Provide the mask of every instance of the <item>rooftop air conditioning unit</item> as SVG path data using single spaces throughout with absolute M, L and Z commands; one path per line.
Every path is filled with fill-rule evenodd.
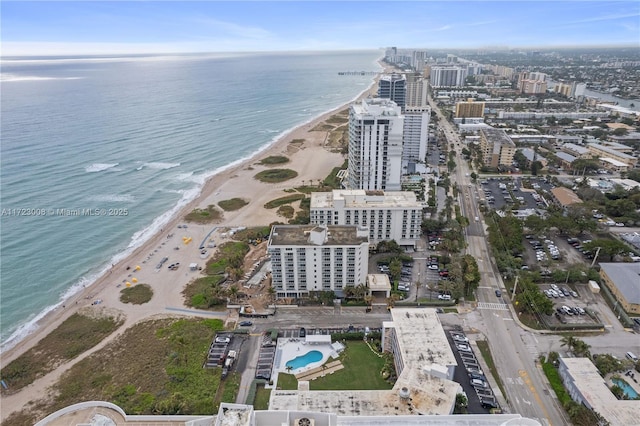
M 301 419 L 296 419 L 294 422 L 294 426 L 313 426 L 316 424 L 315 423 L 314 419 L 304 418 L 299 418 Z

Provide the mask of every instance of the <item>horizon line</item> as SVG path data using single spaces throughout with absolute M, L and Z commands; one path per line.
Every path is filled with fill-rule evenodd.
M 86 57 L 125 56 L 150 56 L 173 55 L 228 54 L 258 54 L 281 53 L 307 53 L 330 52 L 369 51 L 377 51 L 384 50 L 392 46 L 385 47 L 349 48 L 321 49 L 293 49 L 271 50 L 249 50 L 221 51 L 205 50 L 183 51 L 168 51 L 160 52 L 146 51 L 134 52 L 116 51 L 100 53 L 80 53 L 76 52 L 62 53 L 64 52 L 50 54 L 44 53 L 32 53 L 4 55 L 0 54 L 0 59 L 38 57 L 43 58 L 50 57 L 54 58 L 67 57 L 75 57 L 79 56 Z M 451 50 L 485 50 L 502 51 L 527 50 L 583 49 L 614 48 L 624 48 L 637 47 L 633 41 L 626 43 L 612 43 L 576 45 L 544 45 L 510 46 L 495 46 L 459 47 L 448 46 L 438 47 L 402 47 L 394 46 L 401 50 L 430 50 L 434 51 Z

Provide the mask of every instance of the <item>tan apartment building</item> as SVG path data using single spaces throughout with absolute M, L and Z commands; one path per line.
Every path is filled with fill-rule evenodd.
M 480 138 L 480 146 L 482 154 L 483 165 L 487 167 L 498 168 L 502 166 L 509 167 L 513 164 L 513 158 L 516 151 L 515 143 L 509 137 L 504 130 L 492 128 L 487 128 L 479 130 Z
M 476 102 L 472 99 L 467 99 L 469 100 L 456 103 L 456 107 L 455 118 L 471 118 L 484 117 L 485 102 Z
M 595 158 L 604 159 L 606 158 L 615 160 L 618 162 L 624 163 L 630 168 L 634 168 L 637 162 L 637 158 L 624 152 L 617 150 L 613 147 L 595 143 L 588 143 L 587 147 Z M 607 166 L 604 163 L 603 166 Z
M 600 263 L 600 276 L 617 301 L 628 314 L 640 314 L 640 263 Z

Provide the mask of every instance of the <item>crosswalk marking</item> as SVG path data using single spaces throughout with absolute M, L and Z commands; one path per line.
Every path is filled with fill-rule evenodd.
M 479 302 L 477 305 L 478 309 L 500 310 L 508 310 L 508 308 L 507 304 L 501 303 L 495 303 Z

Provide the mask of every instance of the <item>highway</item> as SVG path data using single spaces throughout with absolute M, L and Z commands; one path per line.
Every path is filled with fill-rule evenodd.
M 540 423 L 548 425 L 561 425 L 570 424 L 547 382 L 541 367 L 536 363 L 537 340 L 535 335 L 523 329 L 514 318 L 513 310 L 506 310 L 504 306 L 500 309 L 493 308 L 478 309 L 480 321 L 476 325 L 467 322 L 466 326 L 480 329 L 487 337 L 493 358 L 506 392 L 505 396 L 510 408 L 506 410 L 527 417 L 537 419 Z M 456 152 L 456 167 L 453 174 L 450 178 L 452 183 L 456 182 L 459 190 L 458 199 L 462 214 L 469 218 L 470 224 L 466 230 L 468 246 L 465 252 L 476 258 L 482 278 L 477 294 L 478 303 L 482 306 L 492 306 L 497 303 L 508 303 L 501 277 L 492 262 L 477 198 L 477 186 L 471 182 L 469 166 L 461 154 L 462 147 L 457 133 L 443 115 L 430 97 L 431 106 L 438 116 L 438 125 L 444 132 L 450 148 L 452 144 Z M 499 299 L 494 292 L 500 288 L 504 294 Z

